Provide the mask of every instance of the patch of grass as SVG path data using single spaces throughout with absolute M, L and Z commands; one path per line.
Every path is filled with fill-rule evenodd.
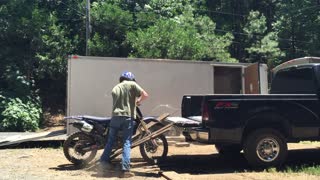
M 286 167 L 284 171 L 284 173 L 304 173 L 314 175 L 320 176 L 320 165 L 312 165 L 314 166 L 306 165 L 300 165 L 302 166 L 290 167 Z
M 269 169 L 264 169 L 263 172 L 270 173 L 282 173 L 289 174 L 298 173 L 302 173 L 311 175 L 320 176 L 320 165 L 316 164 L 311 165 L 303 164 L 305 165 L 293 166 L 287 166 L 279 169 L 274 167 L 268 168 Z
M 277 173 L 278 172 L 276 168 L 275 167 L 271 167 L 271 168 L 266 169 L 263 171 L 270 173 Z

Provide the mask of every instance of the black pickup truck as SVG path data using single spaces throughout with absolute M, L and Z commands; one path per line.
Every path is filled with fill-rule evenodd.
M 224 154 L 240 153 L 242 149 L 245 157 L 250 165 L 254 167 L 280 166 L 286 159 L 288 149 L 287 142 L 298 142 L 302 140 L 320 140 L 320 101 L 319 97 L 320 93 L 320 64 L 314 63 L 311 64 L 302 64 L 284 68 L 278 71 L 274 76 L 269 94 L 263 95 L 259 94 L 247 95 L 185 95 L 182 101 L 182 116 L 185 118 L 190 118 L 198 116 L 202 117 L 202 122 L 200 127 L 194 128 L 189 131 L 187 135 L 196 141 L 209 144 L 214 144 L 219 153 Z

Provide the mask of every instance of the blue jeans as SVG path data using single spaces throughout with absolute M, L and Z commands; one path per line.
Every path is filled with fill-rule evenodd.
M 107 143 L 104 149 L 104 151 L 100 159 L 101 162 L 110 162 L 110 156 L 114 142 L 115 141 L 118 134 L 118 131 L 121 130 L 123 131 L 123 143 L 122 164 L 122 170 L 127 171 L 131 170 L 130 169 L 130 163 L 131 143 L 132 135 L 134 126 L 134 122 L 132 118 L 123 116 L 116 116 L 111 118 L 109 133 Z

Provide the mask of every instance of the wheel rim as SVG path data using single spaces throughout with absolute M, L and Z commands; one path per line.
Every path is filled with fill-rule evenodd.
M 154 145 L 151 141 L 148 141 L 140 145 L 140 151 L 143 158 L 143 159 L 149 163 L 156 164 L 162 161 L 166 158 L 168 150 L 168 145 L 166 139 L 163 135 L 160 135 L 160 136 L 152 140 L 156 142 L 155 143 Z
M 162 156 L 164 152 L 163 142 L 162 142 L 160 138 L 156 138 L 155 140 L 154 138 L 154 142 L 156 145 L 155 147 L 151 141 L 146 142 L 144 147 L 145 149 L 146 154 L 151 158 L 158 158 Z
M 85 143 L 87 147 L 88 146 L 92 143 L 92 140 L 90 138 L 83 136 L 78 136 L 73 139 L 74 142 L 70 144 L 70 146 L 68 148 L 69 153 L 71 157 L 72 157 L 76 160 L 81 160 L 85 161 L 91 158 L 93 152 L 91 151 L 86 152 L 82 152 L 82 149 Z
M 280 146 L 278 142 L 273 138 L 265 138 L 261 140 L 260 140 L 257 146 L 256 150 L 257 156 L 258 154 L 259 159 L 265 162 L 271 162 L 275 160 L 279 155 L 280 151 Z

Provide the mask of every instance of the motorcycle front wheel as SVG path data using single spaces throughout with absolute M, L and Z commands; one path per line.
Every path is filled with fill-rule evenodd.
M 142 156 L 145 161 L 151 164 L 157 163 L 162 161 L 167 157 L 168 149 L 168 143 L 166 137 L 163 135 L 159 135 L 159 136 L 152 140 L 150 140 L 144 143 L 139 146 L 140 152 Z M 143 134 L 142 137 L 144 136 Z
M 63 145 L 63 149 L 65 157 L 71 162 L 76 165 L 82 165 L 87 164 L 91 161 L 93 160 L 96 155 L 97 151 L 97 149 L 93 149 L 89 151 L 83 149 L 86 148 L 88 148 L 87 149 L 96 144 L 93 138 L 90 136 L 82 132 L 75 132 L 67 138 Z

